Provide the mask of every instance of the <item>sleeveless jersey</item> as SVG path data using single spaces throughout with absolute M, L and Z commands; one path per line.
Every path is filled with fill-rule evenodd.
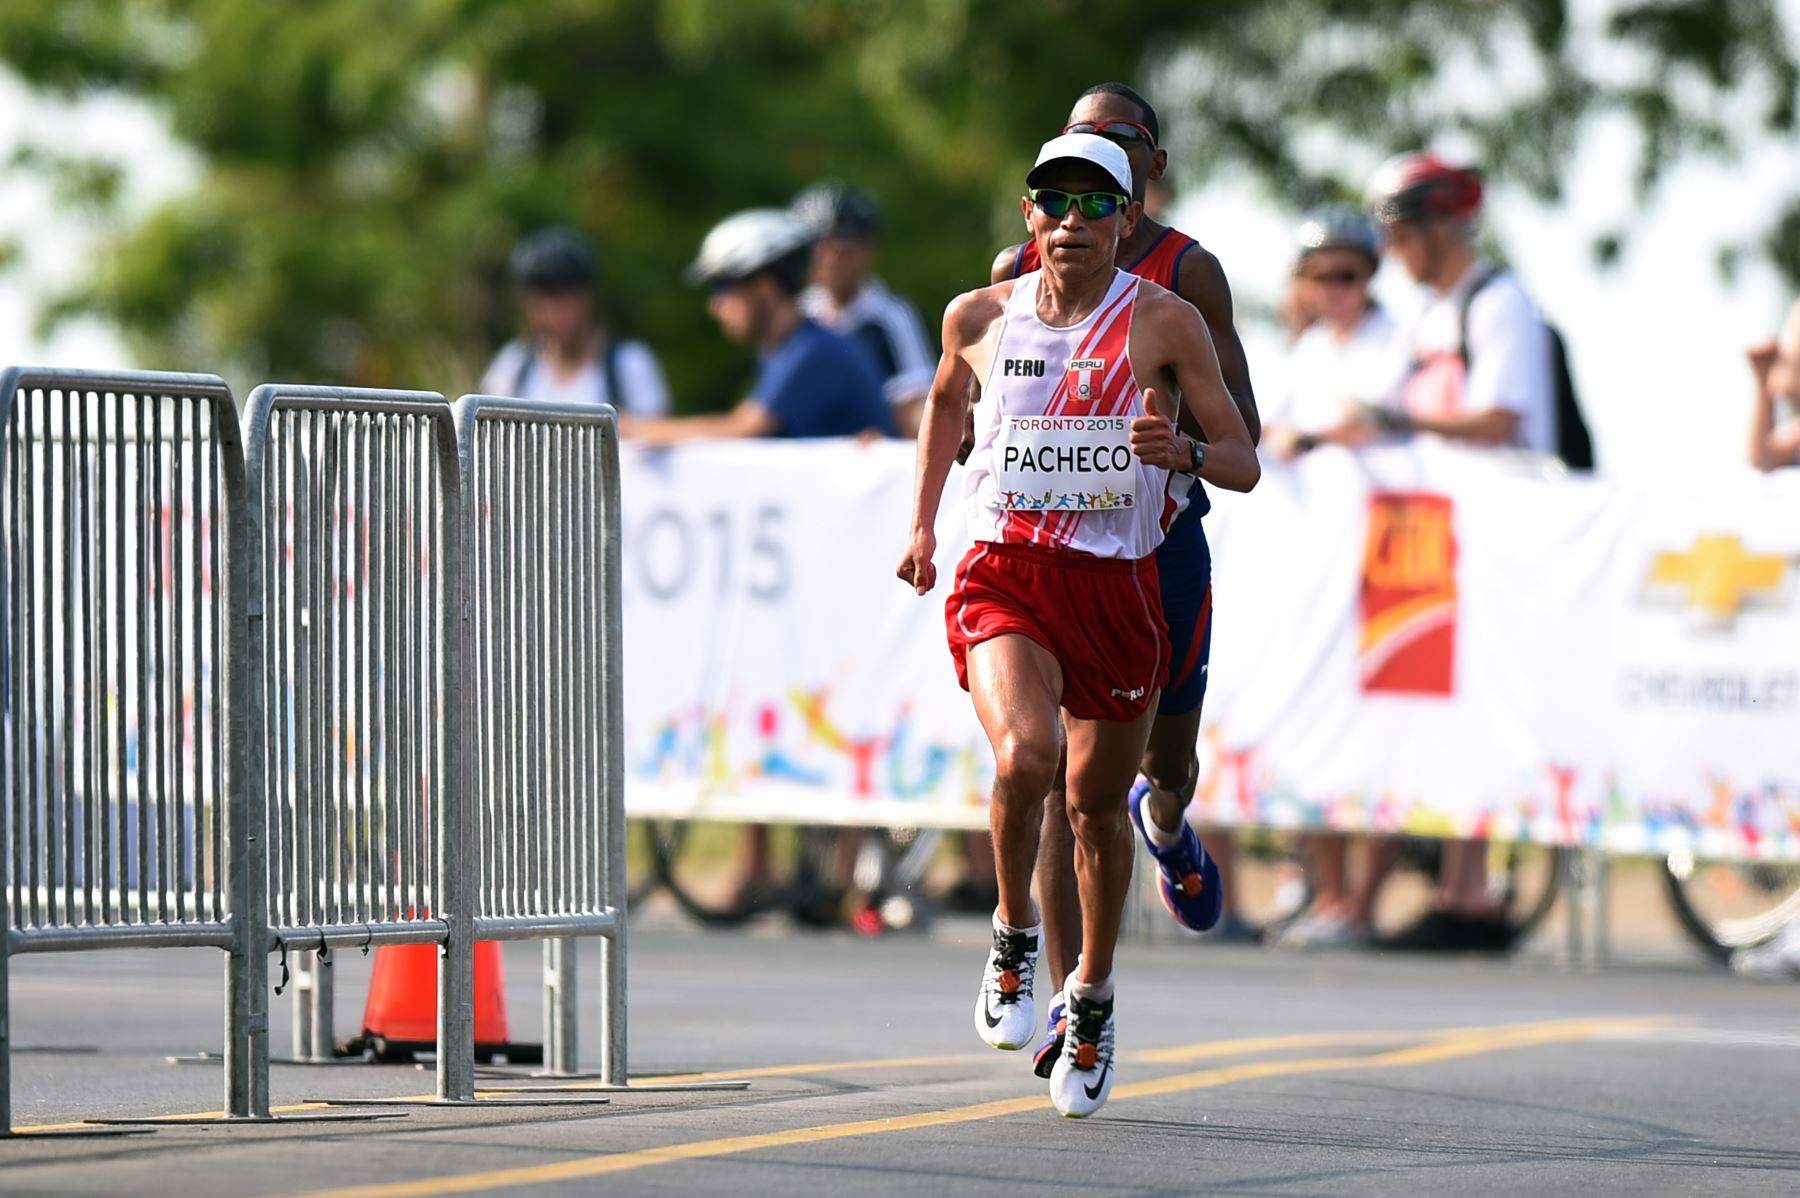
M 1184 256 L 1199 244 L 1195 239 L 1171 227 L 1165 227 L 1149 247 L 1138 258 L 1125 268 L 1129 273 L 1156 283 L 1170 291 L 1179 294 L 1178 283 L 1180 264 Z M 1210 499 L 1201 483 L 1196 479 L 1191 486 L 1184 524 L 1194 524 L 1210 510 Z M 1034 238 L 1021 244 L 1016 255 L 1014 277 L 1042 267 L 1036 243 Z
M 976 412 L 976 440 L 968 464 L 965 491 L 971 530 L 977 541 L 1037 544 L 1105 558 L 1138 559 L 1152 554 L 1185 504 L 1189 479 L 1140 462 L 1129 448 L 1129 424 L 1142 412 L 1143 398 L 1128 357 L 1128 346 L 1139 278 L 1116 269 L 1111 286 L 1094 312 L 1073 327 L 1052 329 L 1036 316 L 1041 271 L 1018 279 L 1007 303 Z
M 1170 227 L 1166 227 L 1149 248 L 1125 269 L 1130 273 L 1149 280 L 1173 292 L 1178 292 L 1178 273 L 1181 260 L 1187 252 L 1198 244 L 1196 240 Z M 1034 238 L 1025 242 L 1018 249 L 1014 272 L 1015 278 L 1041 267 L 1041 262 Z

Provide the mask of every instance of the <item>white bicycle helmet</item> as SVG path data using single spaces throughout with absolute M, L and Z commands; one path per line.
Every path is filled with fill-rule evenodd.
M 773 267 L 797 251 L 809 246 L 817 238 L 814 230 L 788 210 L 775 208 L 759 208 L 739 212 L 718 223 L 706 236 L 697 256 L 686 272 L 687 281 L 696 285 L 741 280 Z

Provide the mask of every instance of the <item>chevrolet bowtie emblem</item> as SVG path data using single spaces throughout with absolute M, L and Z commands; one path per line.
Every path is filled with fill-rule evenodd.
M 1738 613 L 1746 607 L 1773 607 L 1785 602 L 1789 560 L 1783 556 L 1749 553 L 1736 535 L 1700 534 L 1686 552 L 1658 552 L 1652 563 L 1645 590 L 1652 599 L 1677 602 L 1696 611 L 1705 625 L 1723 628 L 1732 626 Z

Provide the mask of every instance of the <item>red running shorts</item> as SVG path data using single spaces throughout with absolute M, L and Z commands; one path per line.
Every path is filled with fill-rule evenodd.
M 972 646 L 1001 635 L 1016 634 L 1029 638 L 1056 658 L 1064 677 L 1061 707 L 1076 718 L 1129 722 L 1141 716 L 1168 678 L 1171 648 L 1162 608 L 1154 554 L 1138 560 L 1105 558 L 1063 549 L 1026 544 L 977 542 L 960 563 L 946 607 L 947 638 L 961 686 L 968 690 L 967 652 Z

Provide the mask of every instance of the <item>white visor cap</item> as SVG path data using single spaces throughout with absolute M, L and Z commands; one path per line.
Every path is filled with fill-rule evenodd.
M 1121 192 L 1129 198 L 1133 195 L 1133 174 L 1125 151 L 1112 141 L 1094 134 L 1080 133 L 1066 133 L 1049 140 L 1040 148 L 1033 168 L 1026 178 L 1027 187 L 1038 188 L 1046 167 L 1065 160 L 1085 161 L 1098 167 L 1112 178 Z

